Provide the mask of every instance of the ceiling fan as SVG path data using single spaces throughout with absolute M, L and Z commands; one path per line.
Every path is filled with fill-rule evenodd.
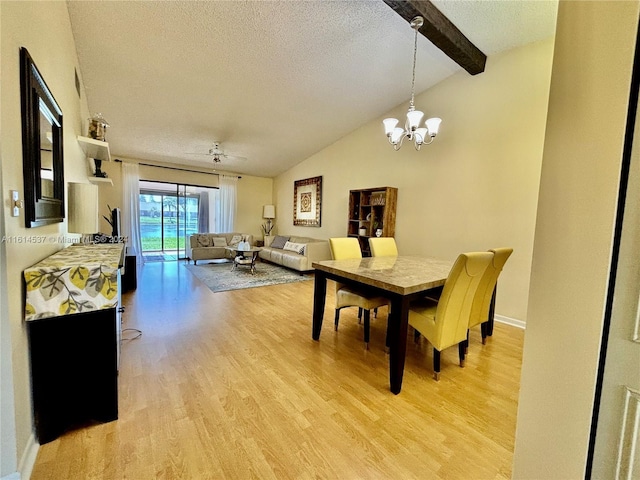
M 219 142 L 214 142 L 212 147 L 208 151 L 207 153 L 187 153 L 193 155 L 202 155 L 211 157 L 215 165 L 216 164 L 220 163 L 224 160 L 237 160 L 244 161 L 247 159 L 244 157 L 230 155 L 224 152 L 221 148 Z

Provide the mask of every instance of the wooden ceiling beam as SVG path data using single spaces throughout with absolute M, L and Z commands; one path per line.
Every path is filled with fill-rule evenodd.
M 399 15 L 410 23 L 413 18 L 418 15 L 424 17 L 424 24 L 418 31 L 450 58 L 472 75 L 480 74 L 484 71 L 487 56 L 481 51 L 443 14 L 428 0 L 382 0 Z

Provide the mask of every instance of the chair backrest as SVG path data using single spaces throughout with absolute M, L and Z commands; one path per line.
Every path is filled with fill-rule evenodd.
M 358 239 L 354 237 L 345 237 L 343 238 L 330 238 L 330 247 L 333 259 L 335 260 L 363 258 Z
M 369 237 L 369 244 L 372 257 L 389 256 L 398 256 L 398 252 L 395 240 L 393 237 Z
M 469 320 L 469 329 L 488 320 L 489 310 L 494 290 L 496 286 L 498 278 L 507 260 L 513 252 L 513 248 L 498 248 L 489 250 L 494 254 L 493 259 L 480 283 Z
M 438 303 L 435 317 L 436 329 L 433 344 L 439 350 L 455 345 L 466 339 L 469 322 L 469 318 L 476 294 L 482 278 L 495 255 L 490 252 L 471 252 L 459 255 L 446 281 Z

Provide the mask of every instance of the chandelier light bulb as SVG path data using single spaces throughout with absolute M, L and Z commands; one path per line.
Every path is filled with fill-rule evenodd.
M 399 122 L 399 120 L 394 118 L 387 118 L 383 120 L 383 122 L 385 129 L 385 135 L 390 136 Z
M 417 129 L 424 114 L 423 112 L 416 110 L 410 111 L 407 114 L 407 129 L 410 133 Z
M 437 135 L 441 121 L 442 121 L 441 118 L 433 117 L 435 118 L 429 118 L 425 123 L 426 126 L 428 130 L 431 137 L 435 137 Z

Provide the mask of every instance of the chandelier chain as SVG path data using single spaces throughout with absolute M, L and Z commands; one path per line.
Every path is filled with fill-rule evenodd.
M 411 95 L 410 106 L 413 110 L 414 106 L 414 98 L 415 84 L 416 68 L 417 48 L 418 28 L 414 28 L 415 35 L 414 38 L 414 42 L 413 65 L 412 79 L 411 90 Z

